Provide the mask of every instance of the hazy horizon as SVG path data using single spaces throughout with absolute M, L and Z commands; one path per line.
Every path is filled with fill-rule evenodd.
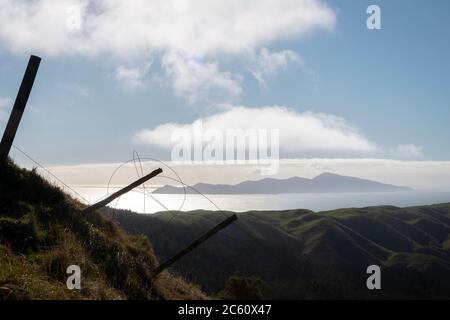
M 66 190 L 77 198 L 91 204 L 142 176 L 140 169 L 145 174 L 159 167 L 165 168 L 162 177 L 157 177 L 112 203 L 112 207 L 131 210 L 142 213 L 153 213 L 166 210 L 193 210 L 197 209 L 238 211 L 263 210 L 306 209 L 319 211 L 350 207 L 362 207 L 379 205 L 410 206 L 450 202 L 450 162 L 415 162 L 372 159 L 359 160 L 351 159 L 322 159 L 294 160 L 281 160 L 280 173 L 269 178 L 284 179 L 294 176 L 312 178 L 324 172 L 332 172 L 340 175 L 356 177 L 393 185 L 412 187 L 414 191 L 398 192 L 343 193 L 315 193 L 266 195 L 250 194 L 233 194 L 227 195 L 207 194 L 206 196 L 191 194 L 184 198 L 182 195 L 153 194 L 144 196 L 144 190 L 148 193 L 163 185 L 181 185 L 171 180 L 180 177 L 186 185 L 193 185 L 200 182 L 215 184 L 236 184 L 243 181 L 265 179 L 256 168 L 251 166 L 180 164 L 165 163 L 166 167 L 160 163 L 152 162 L 132 163 L 120 167 L 121 164 L 103 164 L 50 167 L 51 172 L 55 174 L 79 194 Z M 53 181 L 45 172 L 37 170 Z

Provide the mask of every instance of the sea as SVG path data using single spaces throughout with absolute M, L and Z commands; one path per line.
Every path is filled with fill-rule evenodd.
M 240 212 L 255 210 L 273 210 L 306 209 L 317 211 L 324 211 L 342 208 L 388 205 L 401 207 L 436 204 L 450 202 L 450 191 L 416 191 L 394 192 L 348 193 L 323 193 L 279 194 L 272 195 L 260 194 L 221 195 L 215 194 L 202 195 L 198 194 L 179 195 L 171 194 L 152 194 L 151 190 L 136 189 L 112 202 L 110 206 L 114 208 L 131 210 L 140 213 L 150 214 L 163 211 L 172 210 L 188 211 L 200 209 L 205 210 L 222 210 Z M 87 186 L 74 189 L 86 204 L 92 204 L 102 199 L 113 192 L 115 188 L 92 188 Z M 116 189 L 121 188 L 117 185 Z

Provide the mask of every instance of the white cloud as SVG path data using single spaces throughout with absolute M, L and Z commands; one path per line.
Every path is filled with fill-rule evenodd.
M 0 0 L 0 37 L 3 49 L 7 49 L 16 52 L 22 52 L 37 51 L 52 55 L 66 53 L 71 49 L 69 42 L 68 31 L 65 25 L 66 17 L 65 13 L 70 1 L 24 1 Z
M 273 106 L 257 108 L 235 107 L 217 114 L 197 120 L 202 120 L 204 130 L 218 130 L 224 135 L 227 129 L 279 129 L 280 137 L 280 149 L 289 152 L 300 154 L 305 151 L 340 152 L 344 151 L 365 153 L 377 151 L 377 147 L 359 133 L 343 119 L 332 115 L 311 113 L 312 112 L 299 113 L 284 107 Z M 193 133 L 194 122 L 189 124 L 167 123 L 152 129 L 141 130 L 135 136 L 135 142 L 156 146 L 167 149 L 172 148 L 174 143 L 171 138 L 174 130 L 186 130 Z
M 144 87 L 144 82 L 145 78 L 149 72 L 152 63 L 150 63 L 142 67 L 130 67 L 121 65 L 116 68 L 114 78 L 126 88 L 132 90 L 142 88 Z
M 419 158 L 423 157 L 423 147 L 421 146 L 417 146 L 414 144 L 403 144 L 396 146 L 392 151 L 393 154 L 399 157 L 404 158 Z
M 236 94 L 241 90 L 236 79 L 229 71 L 223 70 L 219 65 L 223 56 L 238 61 L 280 40 L 295 38 L 319 30 L 331 30 L 334 26 L 336 18 L 334 11 L 321 0 L 136 0 L 132 1 L 116 0 L 42 0 L 26 1 L 0 0 L 0 48 L 14 52 L 32 52 L 39 54 L 56 56 L 65 55 L 78 55 L 100 57 L 108 56 L 119 60 L 121 65 L 132 60 L 145 61 L 153 57 L 162 58 L 162 62 L 178 93 L 190 99 L 204 91 L 204 85 Z M 272 54 L 262 52 L 264 70 L 278 69 L 294 55 L 289 51 Z M 82 16 L 82 29 L 77 33 L 66 26 L 70 17 L 67 10 L 74 4 L 79 3 Z M 207 61 L 192 72 L 186 72 L 177 68 L 187 69 L 191 58 L 200 56 Z
M 10 49 L 17 51 L 37 50 L 49 54 L 67 54 L 71 52 L 98 54 L 107 52 L 124 56 L 139 54 L 145 54 L 149 51 L 165 50 L 192 54 L 231 53 L 240 53 L 279 39 L 306 34 L 316 29 L 331 29 L 335 22 L 335 13 L 320 0 L 184 0 L 135 0 L 131 2 L 122 0 L 42 0 L 28 1 L 0 0 L 0 37 Z M 75 3 L 80 4 L 84 28 L 82 34 L 74 34 L 67 26 L 68 17 L 67 9 Z
M 8 98 L 4 98 L 0 97 L 0 121 L 7 119 L 7 110 L 12 107 L 13 102 L 11 98 L 7 97 Z
M 299 64 L 302 64 L 302 61 L 298 54 L 290 50 L 285 50 L 277 52 L 271 52 L 266 48 L 262 48 L 259 54 L 255 59 L 255 66 L 250 68 L 251 73 L 255 78 L 261 85 L 265 86 L 266 84 L 265 78 L 275 74 L 282 70 L 286 69 L 289 63 L 292 62 Z
M 163 65 L 166 69 L 168 74 L 172 79 L 174 88 L 178 95 L 186 97 L 189 103 L 195 103 L 202 97 L 207 97 L 216 92 L 221 91 L 232 97 L 237 97 L 242 91 L 238 79 L 229 72 L 224 72 L 220 71 L 216 63 L 204 62 L 202 58 L 198 57 L 187 58 L 178 54 L 171 53 L 164 56 L 163 61 Z

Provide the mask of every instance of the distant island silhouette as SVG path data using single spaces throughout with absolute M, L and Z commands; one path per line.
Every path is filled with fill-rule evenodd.
M 184 192 L 191 194 L 197 194 L 196 190 L 201 193 L 206 194 L 272 194 L 295 193 L 340 193 L 363 192 L 391 192 L 410 191 L 414 190 L 408 187 L 392 185 L 355 177 L 345 176 L 329 173 L 323 173 L 312 179 L 297 177 L 282 179 L 266 178 L 261 180 L 251 181 L 245 181 L 235 185 L 227 185 L 199 183 L 192 186 L 192 188 L 186 187 L 184 191 L 182 187 L 166 185 L 155 190 L 154 193 L 161 194 L 184 194 Z

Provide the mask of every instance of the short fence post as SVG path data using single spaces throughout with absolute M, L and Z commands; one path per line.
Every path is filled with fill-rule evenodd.
M 161 168 L 158 168 L 152 172 L 127 186 L 120 190 L 107 197 L 107 198 L 98 202 L 93 205 L 82 210 L 83 213 L 89 213 L 104 207 L 111 202 L 122 195 L 130 191 L 143 183 L 144 183 L 154 177 L 163 172 Z

